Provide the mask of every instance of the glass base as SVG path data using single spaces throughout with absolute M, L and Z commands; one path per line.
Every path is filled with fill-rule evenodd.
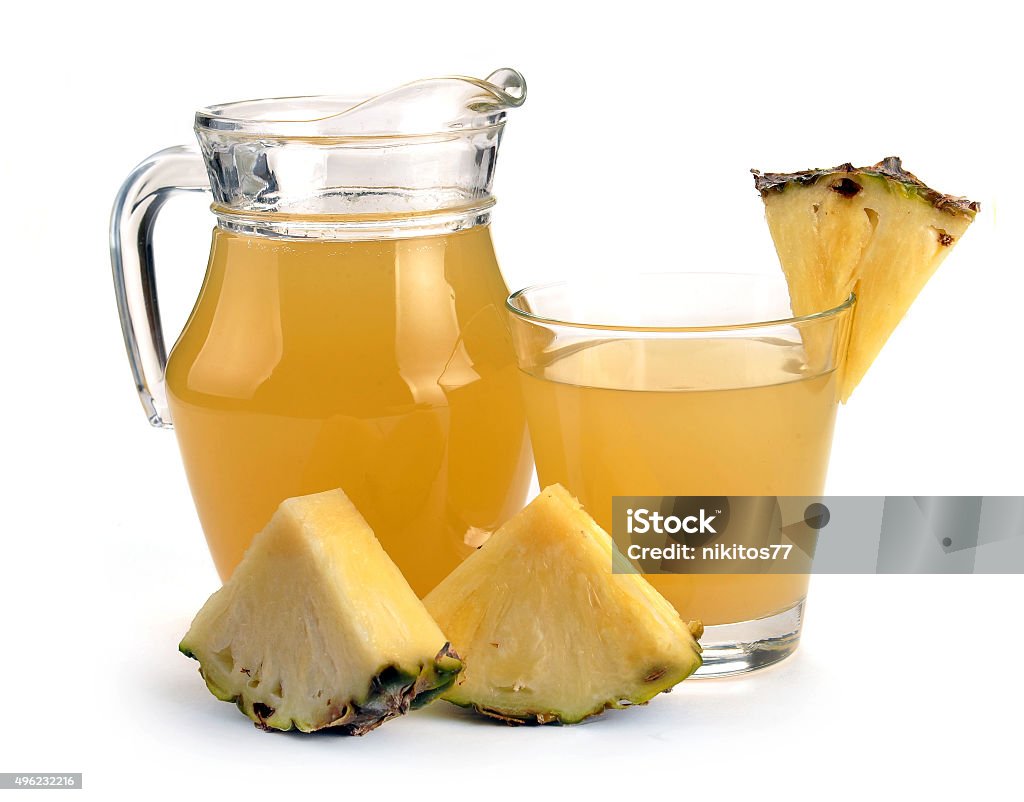
M 693 678 L 714 678 L 744 674 L 762 669 L 779 662 L 794 653 L 799 643 L 804 607 L 804 599 L 794 606 L 782 612 L 762 618 L 729 624 L 707 626 L 700 642 L 703 649 L 703 665 L 694 673 Z

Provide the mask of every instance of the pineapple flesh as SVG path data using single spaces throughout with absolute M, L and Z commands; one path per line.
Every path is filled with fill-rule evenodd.
M 264 530 L 254 539 L 243 560 L 226 584 L 206 601 L 180 645 L 180 651 L 200 662 L 200 671 L 210 691 L 220 700 L 235 702 L 241 711 L 263 729 L 313 731 L 328 728 L 358 736 L 436 697 L 453 682 L 461 666 L 442 633 L 373 534 L 372 530 L 341 490 L 334 490 L 284 501 Z
M 899 157 L 889 157 L 871 167 L 855 168 L 849 163 L 834 168 L 786 174 L 754 172 L 755 184 L 764 202 L 768 226 L 788 282 L 794 315 L 805 315 L 834 308 L 854 293 L 857 298 L 840 393 L 846 402 L 922 288 L 971 223 L 979 209 L 978 203 L 936 192 L 903 169 Z
M 442 698 L 510 723 L 574 723 L 612 708 L 644 703 L 685 679 L 701 665 L 700 623 L 685 624 L 672 606 L 639 573 L 612 574 L 612 540 L 564 488 L 555 484 L 499 529 L 426 597 L 423 603 L 449 637 L 466 665 L 461 676 Z

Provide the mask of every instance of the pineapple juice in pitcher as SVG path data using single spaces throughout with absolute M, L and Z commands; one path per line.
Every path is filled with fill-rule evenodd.
M 417 82 L 363 102 L 309 98 L 243 102 L 200 111 L 195 122 L 203 157 L 182 148 L 165 151 L 139 167 L 126 183 L 115 209 L 112 244 L 120 310 L 140 396 L 154 425 L 173 424 L 199 516 L 220 576 L 228 577 L 250 541 L 285 498 L 341 487 L 358 508 L 417 592 L 424 595 L 495 528 L 520 507 L 527 491 L 531 461 L 513 351 L 502 306 L 507 292 L 493 253 L 489 225 L 493 170 L 506 110 L 522 104 L 526 87 L 517 72 L 503 69 L 485 80 L 446 78 Z M 217 220 L 208 269 L 197 303 L 168 360 L 164 359 L 147 236 L 155 211 L 171 190 L 212 189 Z
M 198 306 L 168 360 L 167 396 L 192 492 L 218 566 L 238 563 L 252 533 L 259 531 L 276 508 L 272 501 L 342 486 L 419 593 L 427 592 L 475 545 L 474 540 L 515 512 L 525 493 L 529 458 L 517 379 L 501 309 L 506 292 L 496 267 L 487 226 L 478 226 L 458 233 L 409 239 L 313 243 L 269 241 L 217 230 L 209 272 Z

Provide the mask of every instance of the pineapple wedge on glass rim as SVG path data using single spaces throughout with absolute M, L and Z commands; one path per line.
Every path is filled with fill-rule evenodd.
M 450 638 L 465 665 L 461 675 L 441 698 L 509 723 L 575 723 L 609 709 L 642 704 L 690 676 L 702 664 L 698 639 L 704 630 L 699 622 L 684 623 L 670 603 L 639 573 L 612 573 L 613 545 L 611 538 L 561 485 L 552 485 L 496 532 L 423 599 L 427 609 Z
M 899 157 L 888 157 L 871 167 L 857 168 L 848 163 L 829 169 L 784 173 L 762 173 L 753 169 L 755 186 L 763 199 L 768 226 L 789 286 L 794 315 L 803 315 L 833 308 L 855 293 L 857 299 L 840 391 L 842 401 L 847 401 L 920 291 L 975 218 L 979 203 L 937 192 L 903 169 Z
M 362 517 L 340 489 L 284 500 L 265 529 L 256 536 L 230 580 L 203 605 L 178 648 L 200 662 L 200 671 L 210 691 L 220 700 L 232 702 L 261 729 L 311 731 L 326 729 L 360 736 L 396 716 L 430 702 L 453 682 L 461 666 L 442 633 Z

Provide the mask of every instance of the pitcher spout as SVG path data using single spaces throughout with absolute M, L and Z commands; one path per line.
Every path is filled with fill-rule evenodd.
M 517 108 L 525 102 L 527 93 L 527 87 L 525 79 L 516 69 L 508 67 L 503 67 L 491 73 L 485 81 L 487 88 L 508 108 Z
M 323 135 L 346 137 L 414 136 L 490 127 L 502 121 L 507 110 L 521 106 L 526 100 L 526 82 L 519 72 L 510 68 L 501 68 L 484 79 L 460 76 L 450 76 L 419 80 L 378 95 L 317 121 Z

